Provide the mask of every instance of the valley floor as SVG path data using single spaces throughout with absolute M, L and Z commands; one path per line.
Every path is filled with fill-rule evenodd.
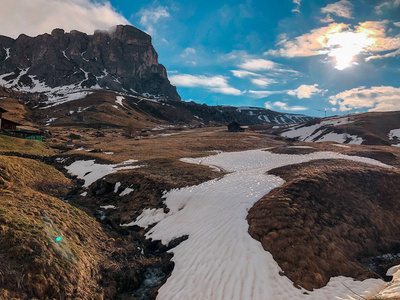
M 165 244 L 176 238 L 186 235 L 190 237 L 172 250 L 175 267 L 167 281 L 159 290 L 158 299 L 339 299 L 356 299 L 373 296 L 380 292 L 388 297 L 400 296 L 400 288 L 393 289 L 393 285 L 399 285 L 398 280 L 392 285 L 392 290 L 387 290 L 385 282 L 375 279 L 369 279 L 362 281 L 355 281 L 351 278 L 341 277 L 332 278 L 326 287 L 311 292 L 294 287 L 293 283 L 285 276 L 280 275 L 281 270 L 270 253 L 265 251 L 259 242 L 253 239 L 248 233 L 249 226 L 246 219 L 248 210 L 263 196 L 284 183 L 282 179 L 276 176 L 265 174 L 272 169 L 288 165 L 323 159 L 342 159 L 371 164 L 386 168 L 393 168 L 372 159 L 347 155 L 331 152 L 317 152 L 306 155 L 275 154 L 265 150 L 250 150 L 241 152 L 221 153 L 207 157 L 181 160 L 185 162 L 219 168 L 230 173 L 222 178 L 213 180 L 194 186 L 169 191 L 165 196 L 165 203 L 169 210 L 166 214 L 161 210 L 146 210 L 131 225 L 139 225 L 144 227 L 157 223 L 145 236 L 154 240 L 160 240 Z

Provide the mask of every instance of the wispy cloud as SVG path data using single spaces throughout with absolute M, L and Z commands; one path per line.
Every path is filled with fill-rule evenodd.
M 237 65 L 238 67 L 248 71 L 261 72 L 272 72 L 285 73 L 289 73 L 298 74 L 298 72 L 294 70 L 289 69 L 285 69 L 282 65 L 272 61 L 270 60 L 264 59 L 246 58 L 248 59 L 243 59 L 241 64 Z
M 197 65 L 196 56 L 197 52 L 195 48 L 189 47 L 185 49 L 184 50 L 180 55 L 180 57 L 184 59 L 186 64 L 193 65 Z
M 160 6 L 156 6 L 158 7 L 154 7 L 143 9 L 142 9 L 137 13 L 140 17 L 140 23 L 144 28 L 145 31 L 151 35 L 155 35 L 156 34 L 156 30 L 155 29 L 157 24 L 163 19 L 169 18 L 170 16 L 168 9 L 168 7 Z
M 353 109 L 370 108 L 369 111 L 389 111 L 400 110 L 400 89 L 392 86 L 387 86 L 373 87 L 367 88 L 364 86 L 353 88 L 354 89 L 347 90 L 330 97 L 330 103 L 333 105 L 339 105 L 340 111 L 347 111 Z
M 272 70 L 276 69 L 277 65 L 276 63 L 270 60 L 262 59 L 249 59 L 238 65 L 240 68 L 251 71 L 259 71 Z
M 63 1 L 55 0 L 37 0 L 33 1 L 17 0 L 11 1 L 2 1 L 0 12 L 0 34 L 16 38 L 22 33 L 32 36 L 44 33 L 49 33 L 55 28 L 62 28 L 67 31 L 76 30 L 91 34 L 97 29 L 101 29 L 106 30 L 118 24 L 129 24 L 129 21 L 114 9 L 109 1 L 102 2 L 86 0 L 67 0 Z
M 287 94 L 293 96 L 297 97 L 298 99 L 309 98 L 314 95 L 317 94 L 323 94 L 327 91 L 317 88 L 319 84 L 316 84 L 312 85 L 302 85 L 300 86 L 296 89 L 288 91 Z
M 341 0 L 337 2 L 332 4 L 328 4 L 327 6 L 322 8 L 321 11 L 323 13 L 332 14 L 337 16 L 340 17 L 349 19 L 352 18 L 351 13 L 352 4 L 347 0 Z
M 295 12 L 300 13 L 301 0 L 293 0 L 293 4 L 295 4 L 295 8 L 292 9 L 292 12 Z
M 334 20 L 331 16 L 330 14 L 327 14 L 325 17 L 320 19 L 320 22 L 325 23 L 330 23 L 334 22 Z
M 316 84 L 312 85 L 302 85 L 295 89 L 275 90 L 271 91 L 265 90 L 260 91 L 254 90 L 249 90 L 247 93 L 251 96 L 255 98 L 265 98 L 275 94 L 285 94 L 293 96 L 299 98 L 297 99 L 310 98 L 316 94 L 323 94 L 327 91 L 317 88 L 319 84 Z
M 212 92 L 224 94 L 229 95 L 239 95 L 243 94 L 243 92 L 233 87 L 228 84 L 227 77 L 221 76 L 208 76 L 200 75 L 182 74 L 177 75 L 173 75 L 169 77 L 170 82 L 174 85 L 181 87 L 201 87 L 206 88 Z
M 308 109 L 307 107 L 299 106 L 289 106 L 287 103 L 279 101 L 275 101 L 277 102 L 265 102 L 264 104 L 265 108 L 270 109 L 278 109 L 286 111 L 303 111 Z
M 267 86 L 278 82 L 275 79 L 271 78 L 264 77 L 260 77 L 258 78 L 254 78 L 250 79 L 251 82 L 256 85 L 263 88 L 267 87 Z
M 253 72 L 242 70 L 231 70 L 232 73 L 235 77 L 243 79 L 244 78 L 249 78 L 252 83 L 260 87 L 264 87 L 264 88 L 269 85 L 275 83 L 277 83 L 276 79 L 267 77 L 263 75 Z
M 231 71 L 233 75 L 234 76 L 238 78 L 243 78 L 254 77 L 258 77 L 262 75 L 253 72 L 242 70 L 231 70 Z
M 185 49 L 181 54 L 182 57 L 187 57 L 193 55 L 194 55 L 196 54 L 196 50 L 193 48 L 189 47 Z
M 275 94 L 285 94 L 289 91 L 288 90 L 274 91 L 264 91 L 250 90 L 247 92 L 251 97 L 259 99 L 268 97 Z
M 400 6 L 400 0 L 388 0 L 390 1 L 385 1 L 382 3 L 376 6 L 375 9 L 377 14 L 381 14 L 384 9 L 388 9 L 395 8 L 399 6 Z

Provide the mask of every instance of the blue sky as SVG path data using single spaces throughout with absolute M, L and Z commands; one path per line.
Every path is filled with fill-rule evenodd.
M 183 100 L 213 105 L 256 106 L 281 111 L 319 116 L 323 115 L 326 108 L 328 115 L 370 111 L 400 110 L 400 0 L 342 0 L 338 1 L 296 0 L 233 1 L 225 2 L 216 0 L 192 1 L 148 1 L 112 0 L 108 2 L 95 2 L 88 0 L 71 0 L 67 1 L 47 0 L 46 5 L 52 12 L 76 9 L 80 6 L 82 10 L 73 14 L 86 17 L 81 29 L 78 19 L 58 25 L 67 30 L 73 25 L 83 32 L 89 22 L 96 27 L 105 27 L 115 23 L 129 23 L 152 35 L 154 46 L 159 55 L 159 61 L 167 68 L 170 80 L 176 86 Z M 54 16 L 46 22 L 37 23 L 37 30 L 50 31 L 43 25 L 55 27 L 63 18 Z M 5 24 L 0 24 L 3 28 L 1 34 L 5 34 Z M 30 0 L 38 4 L 45 0 Z M 2 7 L 5 15 L 12 14 Z

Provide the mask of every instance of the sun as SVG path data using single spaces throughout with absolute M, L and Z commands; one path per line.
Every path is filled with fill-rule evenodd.
M 327 51 L 329 56 L 333 57 L 335 61 L 335 68 L 339 70 L 343 70 L 355 64 L 355 57 L 376 42 L 376 39 L 371 37 L 369 33 L 365 31 L 359 31 L 354 32 L 352 31 L 327 33 L 325 37 L 326 37 L 326 42 L 325 46 L 328 50 Z

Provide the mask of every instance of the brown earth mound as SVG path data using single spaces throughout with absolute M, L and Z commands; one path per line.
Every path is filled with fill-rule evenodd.
M 286 276 L 296 284 L 309 290 L 322 287 L 334 276 L 349 276 L 360 280 L 376 276 L 372 271 L 363 267 L 358 261 L 364 257 L 400 251 L 400 221 L 398 214 L 400 207 L 400 200 L 398 196 L 400 192 L 400 171 L 387 169 L 369 165 L 339 160 L 322 160 L 274 169 L 268 173 L 282 177 L 287 181 L 284 185 L 274 190 L 257 202 L 249 212 L 248 218 L 250 235 L 261 242 L 265 250 L 271 252 Z

